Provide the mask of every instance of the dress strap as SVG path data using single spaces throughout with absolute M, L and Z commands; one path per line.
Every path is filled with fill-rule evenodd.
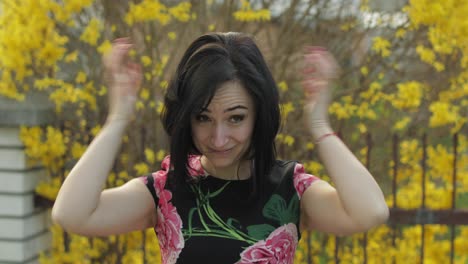
M 154 178 L 152 174 L 149 174 L 144 176 L 146 179 L 145 184 L 146 182 L 146 186 L 150 192 L 152 196 L 155 203 L 156 208 L 157 207 L 159 202 L 159 198 L 156 194 L 155 186 L 154 182 Z

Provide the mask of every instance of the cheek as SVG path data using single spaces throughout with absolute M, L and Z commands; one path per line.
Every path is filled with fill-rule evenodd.
M 251 141 L 252 136 L 253 132 L 253 125 L 249 125 L 241 128 L 240 127 L 236 134 L 237 139 L 239 142 L 243 142 L 247 143 Z
M 197 127 L 192 126 L 192 139 L 194 143 L 197 148 L 200 148 L 200 145 L 205 141 L 208 134 L 203 128 Z

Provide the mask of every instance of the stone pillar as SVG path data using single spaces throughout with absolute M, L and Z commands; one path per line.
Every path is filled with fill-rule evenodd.
M 34 206 L 34 191 L 38 182 L 45 177 L 46 173 L 43 167 L 38 164 L 31 163 L 25 155 L 24 146 L 19 138 L 20 125 L 31 126 L 49 124 L 53 122 L 53 109 L 45 95 L 36 94 L 27 96 L 24 102 L 19 102 L 0 97 L 0 263 L 37 263 L 39 253 L 49 248 L 51 244 L 51 238 L 48 228 L 50 224 L 50 209 Z

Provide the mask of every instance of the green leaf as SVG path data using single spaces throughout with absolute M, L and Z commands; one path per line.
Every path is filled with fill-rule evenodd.
M 283 224 L 284 214 L 286 210 L 287 212 L 286 202 L 281 196 L 277 194 L 273 194 L 266 204 L 265 205 L 263 209 L 263 214 L 266 218 L 277 221 L 280 225 Z
M 220 188 L 213 193 L 209 194 L 211 193 L 208 193 L 207 197 L 211 198 L 215 197 L 221 193 L 227 186 L 230 182 L 228 182 L 225 184 Z
M 260 240 L 266 239 L 270 233 L 272 233 L 275 229 L 275 227 L 268 224 L 261 224 L 257 225 L 252 225 L 247 227 L 248 235 L 255 239 Z
M 293 195 L 293 196 L 290 201 L 288 207 L 288 211 L 287 209 L 288 216 L 285 220 L 287 221 L 285 222 L 291 222 L 295 223 L 298 222 L 299 213 L 300 207 L 300 203 L 299 199 L 297 195 Z
M 233 218 L 229 218 L 228 220 L 227 218 L 226 224 L 229 226 L 235 228 L 233 229 L 238 229 L 236 228 L 241 226 L 241 225 L 240 221 L 237 220 Z

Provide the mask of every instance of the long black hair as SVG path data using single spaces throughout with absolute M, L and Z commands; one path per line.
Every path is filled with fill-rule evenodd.
M 170 162 L 173 169 L 173 176 L 179 179 L 188 177 L 187 159 L 190 154 L 200 154 L 194 145 L 191 128 L 191 116 L 199 112 L 209 104 L 219 86 L 228 81 L 238 81 L 248 92 L 253 99 L 255 110 L 255 121 L 251 143 L 247 152 L 250 158 L 254 161 L 252 175 L 254 191 L 260 191 L 263 180 L 270 171 L 276 159 L 275 139 L 280 125 L 280 116 L 278 88 L 266 63 L 259 49 L 251 37 L 242 33 L 228 32 L 230 33 L 214 33 L 201 36 L 190 45 L 183 56 L 172 79 L 169 84 L 164 100 L 165 108 L 162 114 L 163 125 L 170 138 Z

